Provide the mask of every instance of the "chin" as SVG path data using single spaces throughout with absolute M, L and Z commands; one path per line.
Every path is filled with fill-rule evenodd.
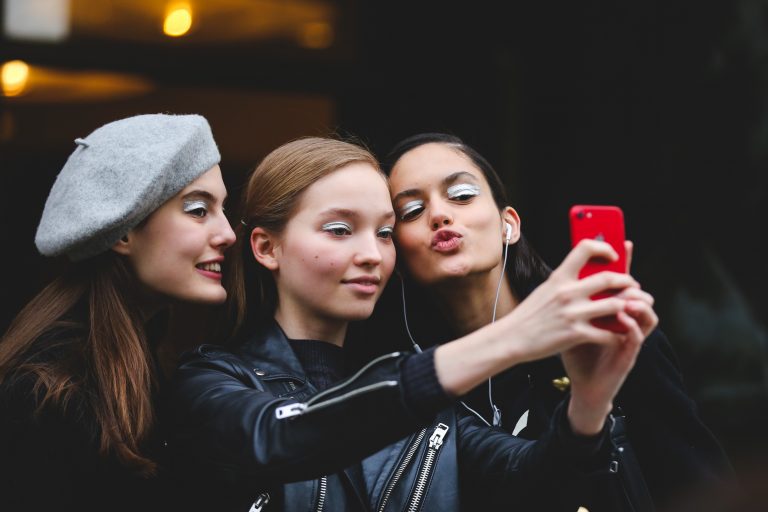
M 427 275 L 410 272 L 412 277 L 419 285 L 427 286 L 436 285 L 459 278 L 465 277 L 471 273 L 472 267 L 466 262 L 453 262 L 447 265 L 445 261 L 442 265 L 436 265 L 431 268 L 431 272 Z
M 423 286 L 433 286 L 452 282 L 459 279 L 465 278 L 469 273 L 466 269 L 452 269 L 450 270 L 443 270 L 438 273 L 434 273 L 428 276 L 416 277 L 414 278 L 416 282 Z
M 368 319 L 371 315 L 373 311 L 373 307 L 367 307 L 365 308 L 351 308 L 350 310 L 346 310 L 344 316 L 346 321 L 360 321 Z
M 193 303 L 200 304 L 217 305 L 222 304 L 226 301 L 227 293 L 222 287 L 220 290 L 212 291 L 208 293 L 203 293 L 181 298 L 183 300 Z

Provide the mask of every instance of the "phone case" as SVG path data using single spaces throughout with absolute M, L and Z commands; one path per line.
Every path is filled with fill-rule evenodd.
M 579 271 L 579 279 L 601 271 L 626 272 L 626 253 L 624 244 L 625 238 L 624 218 L 622 210 L 616 206 L 592 205 L 575 205 L 570 209 L 569 216 L 572 247 L 583 239 L 587 238 L 599 240 L 609 243 L 619 255 L 618 260 L 612 262 L 601 258 L 593 258 Z M 626 328 L 613 316 L 595 319 L 592 324 L 615 332 L 626 332 Z M 604 298 L 616 293 L 615 291 L 607 290 L 591 296 L 593 300 Z

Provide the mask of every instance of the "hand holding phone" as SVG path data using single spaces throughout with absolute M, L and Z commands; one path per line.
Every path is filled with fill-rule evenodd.
M 626 259 L 624 218 L 622 210 L 616 206 L 586 205 L 575 205 L 570 209 L 569 216 L 572 247 L 577 245 L 580 240 L 587 238 L 603 241 L 611 245 L 620 257 L 616 261 L 611 261 L 601 258 L 593 258 L 580 270 L 579 275 L 580 279 L 602 271 L 611 271 L 621 273 L 626 273 L 627 267 Z M 627 328 L 614 316 L 593 319 L 592 324 L 598 327 L 621 333 L 627 332 Z M 606 290 L 592 296 L 592 300 L 598 300 L 615 294 L 616 290 Z

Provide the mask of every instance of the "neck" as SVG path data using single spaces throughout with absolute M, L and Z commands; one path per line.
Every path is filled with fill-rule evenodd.
M 310 316 L 305 313 L 300 314 L 278 304 L 274 317 L 289 339 L 307 339 L 324 341 L 338 346 L 343 347 L 348 325 L 348 322 L 344 320 L 321 318 Z
M 518 303 L 507 280 L 502 278 L 501 264 L 488 272 L 484 272 L 463 277 L 441 283 L 432 288 L 439 306 L 450 323 L 454 332 L 460 335 L 466 335 L 492 322 L 494 305 L 499 279 L 502 279 L 496 311 L 497 319 L 511 312 Z

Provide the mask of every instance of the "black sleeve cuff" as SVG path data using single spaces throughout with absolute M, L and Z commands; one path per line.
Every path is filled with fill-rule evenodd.
M 585 436 L 574 433 L 567 416 L 568 404 L 571 397 L 566 397 L 557 407 L 552 421 L 556 434 L 565 449 L 565 453 L 571 457 L 588 459 L 600 456 L 601 452 L 607 458 L 611 451 L 610 430 L 610 418 L 606 418 L 603 428 L 598 434 L 591 436 Z
M 435 346 L 420 353 L 408 355 L 401 364 L 402 385 L 405 404 L 418 418 L 430 421 L 436 413 L 453 405 L 453 400 L 445 391 L 440 384 L 436 374 L 434 360 Z

